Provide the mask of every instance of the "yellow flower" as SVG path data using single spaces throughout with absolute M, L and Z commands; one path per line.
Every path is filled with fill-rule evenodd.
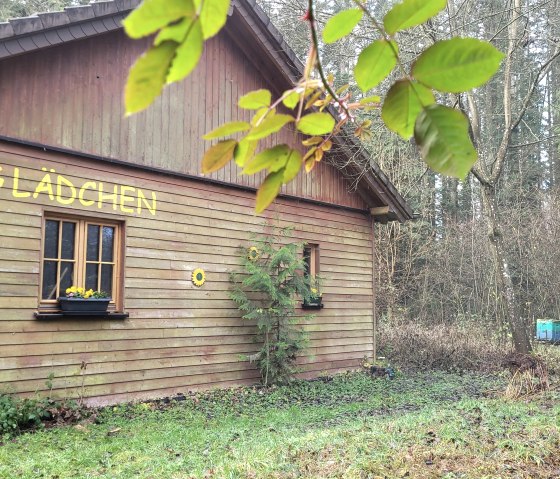
M 260 256 L 260 252 L 258 248 L 256 246 L 252 246 L 248 249 L 247 258 L 252 261 L 256 261 L 259 257 Z
M 85 288 L 81 287 L 77 288 L 77 293 L 78 293 L 82 295 L 85 293 Z
M 72 290 L 70 287 L 66 289 L 65 292 L 66 294 L 70 294 L 72 291 Z
M 203 285 L 205 281 L 206 278 L 204 270 L 200 268 L 198 268 L 193 271 L 192 276 L 192 281 L 195 286 L 199 287 Z

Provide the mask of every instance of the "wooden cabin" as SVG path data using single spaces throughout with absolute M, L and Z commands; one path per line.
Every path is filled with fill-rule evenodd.
M 200 161 L 207 146 L 200 136 L 226 121 L 247 118 L 247 113 L 237 109 L 237 99 L 246 92 L 266 86 L 277 95 L 300 77 L 302 65 L 254 0 L 234 0 L 225 29 L 207 43 L 201 64 L 186 81 L 169 86 L 149 110 L 126 119 L 123 114 L 123 91 L 128 69 L 150 41 L 132 41 L 124 35 L 120 21 L 139 3 L 134 0 L 112 0 L 0 23 L 0 391 L 25 395 L 47 390 L 46 381 L 51 374 L 53 396 L 82 397 L 96 405 L 171 395 L 196 389 L 256 383 L 260 373 L 240 356 L 255 351 L 254 326 L 243 321 L 229 296 L 229 273 L 239 267 L 239 247 L 250 247 L 252 233 L 261 233 L 263 220 L 294 228 L 294 239 L 307 242 L 324 282 L 323 307 L 306 327 L 310 333 L 309 356 L 301 358 L 302 375 L 309 377 L 356 367 L 364 356 L 372 356 L 374 319 L 373 260 L 373 221 L 409 220 L 411 209 L 372 160 L 368 173 L 358 173 L 350 160 L 341 171 L 324 160 L 310 175 L 300 174 L 262 216 L 254 215 L 255 191 L 263 177 L 240 176 L 234 163 L 210 176 L 200 175 Z M 56 297 L 72 284 L 110 291 L 112 299 L 107 316 L 67 316 L 59 312 Z M 365 155 L 353 145 L 338 139 L 339 155 Z M 207 281 L 199 288 L 192 283 L 192 272 L 199 267 L 205 271 Z M 291 135 L 280 136 L 274 141 L 292 142 Z

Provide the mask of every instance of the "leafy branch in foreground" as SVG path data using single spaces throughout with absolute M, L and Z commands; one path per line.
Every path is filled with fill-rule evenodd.
M 370 121 L 356 121 L 356 111 L 381 107 L 381 116 L 387 127 L 405 139 L 414 137 L 424 160 L 434 171 L 464 179 L 476 162 L 477 154 L 470 138 L 467 118 L 459 110 L 437 103 L 434 91 L 441 95 L 463 92 L 484 84 L 496 73 L 504 56 L 489 43 L 472 38 L 456 38 L 436 42 L 422 52 L 408 71 L 400 58 L 397 33 L 425 23 L 445 8 L 448 0 L 406 0 L 394 6 L 380 23 L 362 2 L 355 0 L 356 8 L 344 10 L 330 18 L 323 30 L 323 43 L 333 43 L 349 35 L 360 22 L 368 21 L 378 37 L 358 55 L 354 71 L 354 81 L 366 97 L 358 100 L 351 99 L 350 84 L 334 90 L 332 77 L 325 74 L 320 57 L 320 43 L 313 0 L 309 0 L 305 17 L 310 29 L 310 49 L 301 81 L 273 101 L 271 92 L 265 89 L 250 92 L 239 99 L 238 107 L 255 112 L 249 122 L 231 121 L 206 134 L 206 140 L 220 140 L 207 151 L 202 162 L 202 172 L 208 173 L 218 170 L 233 160 L 242 168 L 242 174 L 254 174 L 266 169 L 267 175 L 257 194 L 256 209 L 260 213 L 274 200 L 283 185 L 293 180 L 302 168 L 308 173 L 332 146 L 332 138 L 346 125 L 352 125 L 357 137 L 367 136 Z M 225 23 L 230 0 L 145 0 L 124 22 L 126 32 L 134 39 L 158 32 L 153 45 L 131 68 L 125 92 L 126 112 L 130 114 L 146 108 L 161 92 L 165 84 L 183 79 L 193 70 L 201 57 L 204 41 L 217 33 Z M 295 140 L 298 132 L 308 136 L 296 147 L 282 144 L 260 151 L 258 142 L 286 128 L 293 128 Z M 369 96 L 369 91 L 379 86 L 396 68 L 400 77 L 389 89 L 384 99 L 377 95 Z

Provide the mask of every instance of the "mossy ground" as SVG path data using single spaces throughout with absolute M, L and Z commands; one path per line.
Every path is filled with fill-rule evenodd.
M 168 405 L 157 403 L 120 406 L 106 409 L 98 415 L 96 423 L 50 429 L 26 434 L 5 442 L 0 448 L 0 477 L 29 479 L 126 478 L 174 479 L 205 478 L 560 478 L 560 394 L 557 389 L 527 400 L 506 401 L 494 392 L 504 388 L 504 377 L 439 373 L 398 374 L 394 380 L 374 379 L 362 373 L 335 377 L 332 381 L 301 382 L 268 390 L 253 388 L 218 391 L 196 395 Z

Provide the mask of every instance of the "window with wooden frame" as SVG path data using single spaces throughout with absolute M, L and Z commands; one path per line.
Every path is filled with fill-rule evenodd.
M 110 309 L 116 311 L 121 310 L 120 296 L 122 272 L 122 251 L 123 223 L 92 218 L 51 215 L 46 215 L 44 220 L 40 300 L 40 308 L 45 309 L 54 309 L 57 305 L 57 298 L 65 296 L 66 289 L 72 285 L 105 292 L 111 296 Z
M 320 273 L 319 262 L 319 244 L 306 244 L 303 251 L 304 269 L 304 275 L 314 277 Z
M 319 309 L 323 308 L 322 295 L 320 286 L 319 269 L 319 245 L 315 244 L 306 244 L 303 251 L 304 273 L 305 277 L 308 282 L 310 289 L 310 293 L 309 297 L 303 297 L 302 309 Z

